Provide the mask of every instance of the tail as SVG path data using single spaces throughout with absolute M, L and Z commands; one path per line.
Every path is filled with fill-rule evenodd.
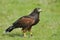
M 15 27 L 13 26 L 11 26 L 5 30 L 4 33 L 4 34 L 7 33 L 11 32 Z

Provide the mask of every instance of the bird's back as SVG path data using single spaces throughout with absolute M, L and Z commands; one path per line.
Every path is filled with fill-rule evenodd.
M 34 24 L 35 22 L 36 21 L 32 18 L 27 16 L 23 16 L 25 17 L 22 17 L 12 24 L 15 25 L 17 27 L 22 27 L 30 25 L 30 26 Z
M 35 20 L 32 18 L 24 17 L 18 21 L 20 22 L 20 23 L 24 25 L 30 25 L 34 24 Z

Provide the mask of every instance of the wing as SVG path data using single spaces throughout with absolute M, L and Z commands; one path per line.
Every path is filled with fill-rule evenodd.
M 20 24 L 26 25 L 30 25 L 34 24 L 35 20 L 33 18 L 23 17 L 20 21 L 19 19 Z
M 12 24 L 16 26 L 14 27 L 18 27 L 29 26 L 33 25 L 35 21 L 33 18 L 27 17 L 22 17 L 20 18 Z

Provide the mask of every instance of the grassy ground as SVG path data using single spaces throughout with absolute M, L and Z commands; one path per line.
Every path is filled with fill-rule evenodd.
M 0 0 L 0 40 L 60 40 L 60 0 Z M 35 27 L 34 25 L 32 29 L 33 35 L 32 37 L 29 37 L 29 32 L 26 38 L 24 38 L 19 35 L 23 34 L 21 33 L 21 29 L 15 29 L 10 33 L 7 35 L 3 35 L 3 31 L 7 28 L 15 21 L 17 20 L 15 19 L 17 19 L 24 15 L 28 15 L 35 7 L 39 7 L 42 8 L 42 11 L 40 15 L 40 21 Z

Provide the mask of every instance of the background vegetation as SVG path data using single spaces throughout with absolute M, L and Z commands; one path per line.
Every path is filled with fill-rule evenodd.
M 0 0 L 0 40 L 60 40 L 60 0 Z M 12 23 L 16 21 L 16 20 L 22 16 L 27 15 L 35 8 L 37 7 L 39 7 L 43 10 L 42 11 L 40 14 L 40 21 L 37 25 L 33 26 L 32 30 L 33 34 L 33 36 L 31 37 L 29 37 L 29 33 L 26 34 L 28 34 L 26 38 L 21 37 L 20 35 L 22 34 L 21 29 L 15 29 L 10 33 L 6 35 L 3 35 L 3 31 L 11 25 L 12 25 Z

